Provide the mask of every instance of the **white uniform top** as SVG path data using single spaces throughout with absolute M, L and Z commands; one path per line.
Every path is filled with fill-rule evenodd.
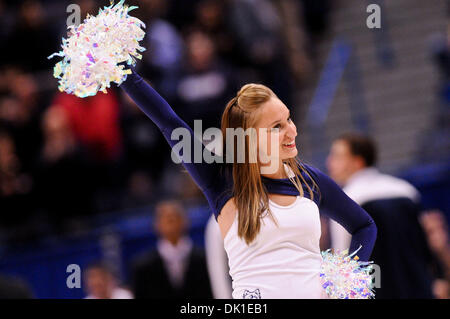
M 296 201 L 288 206 L 280 206 L 269 199 L 269 206 L 278 223 L 278 227 L 268 215 L 262 218 L 261 228 L 255 240 L 248 246 L 244 240 L 238 237 L 237 233 L 238 223 L 238 213 L 224 240 L 224 246 L 228 256 L 234 299 L 246 298 L 250 299 L 254 298 L 273 299 L 326 298 L 325 290 L 321 286 L 319 275 L 320 268 L 322 261 L 319 244 L 321 233 L 321 226 L 318 207 L 315 202 L 303 197 L 297 196 Z

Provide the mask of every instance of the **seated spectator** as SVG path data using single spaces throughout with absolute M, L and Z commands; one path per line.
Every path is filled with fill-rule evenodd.
M 167 11 L 167 19 L 180 30 L 181 30 L 188 25 L 192 25 L 195 20 L 195 10 L 197 3 L 201 0 L 184 0 L 182 1 L 168 1 L 169 5 Z
M 147 172 L 137 170 L 130 174 L 124 199 L 123 206 L 127 208 L 135 208 L 140 207 L 147 206 L 154 203 L 159 194 L 157 186 L 153 182 Z
M 144 45 L 147 49 L 143 54 L 143 62 L 140 66 L 142 70 L 142 74 L 151 81 L 153 86 L 171 103 L 175 95 L 176 87 L 176 81 L 183 57 L 184 44 L 181 36 L 176 28 L 170 22 L 165 19 L 165 14 L 167 10 L 168 2 L 161 0 L 145 0 L 143 6 L 145 17 L 147 28 Z
M 167 298 L 212 298 L 211 290 L 204 253 L 201 249 L 194 247 L 192 241 L 186 234 L 188 221 L 183 208 L 177 200 L 159 202 L 156 207 L 155 225 L 158 236 L 156 249 L 137 260 L 134 265 L 133 278 L 133 292 L 136 298 L 162 299 Z
M 87 295 L 84 299 L 133 299 L 132 293 L 127 289 L 118 286 L 116 278 L 113 273 L 109 268 L 109 267 L 102 263 L 94 263 L 89 266 L 85 272 L 84 277 L 84 282 L 86 283 L 86 287 Z
M 447 26 L 447 30 L 446 34 L 437 33 L 432 36 L 431 41 L 431 51 L 433 59 L 437 66 L 441 76 L 441 92 L 443 97 L 446 104 L 450 103 L 450 22 Z
M 196 7 L 196 26 L 211 37 L 216 45 L 217 55 L 222 59 L 228 63 L 237 63 L 242 62 L 242 57 L 236 45 L 236 40 L 228 25 L 227 15 L 228 17 L 228 6 L 226 1 L 216 0 L 201 0 Z
M 182 201 L 185 208 L 187 207 L 206 206 L 208 205 L 201 191 L 190 175 L 179 165 L 171 163 L 167 164 L 164 176 L 160 185 L 162 189 L 164 194 L 171 194 L 178 199 Z
M 216 56 L 215 45 L 211 38 L 203 32 L 198 30 L 194 30 L 187 34 L 186 40 L 187 52 L 186 63 L 178 82 L 177 89 L 177 101 L 173 104 L 179 115 L 193 128 L 195 119 L 202 120 L 202 129 L 205 130 L 210 127 L 220 127 L 220 116 L 228 100 L 237 91 L 234 75 L 226 65 Z
M 42 120 L 42 128 L 44 135 L 44 141 L 38 163 L 36 174 L 36 185 L 38 204 L 39 207 L 49 219 L 50 224 L 54 226 L 56 231 L 62 231 L 69 220 L 90 214 L 93 212 L 92 184 L 90 181 L 91 171 L 89 163 L 86 160 L 83 152 L 72 133 L 66 113 L 62 108 L 52 106 L 46 112 Z
M 30 171 L 34 169 L 34 163 L 37 157 L 41 145 L 40 119 L 42 112 L 42 98 L 38 91 L 38 84 L 31 74 L 25 73 L 16 68 L 8 67 L 2 69 L 2 73 L 0 82 L 0 90 L 4 90 L 5 96 L 0 98 L 0 125 L 3 125 L 8 132 L 12 137 L 16 145 L 16 150 L 19 157 L 25 170 Z
M 30 216 L 30 212 L 33 208 L 33 204 L 30 200 L 33 186 L 33 181 L 31 177 L 23 171 L 20 159 L 17 155 L 14 141 L 10 135 L 5 131 L 0 131 L 0 215 L 0 230 L 5 230 L 11 227 L 17 226 L 21 223 L 24 224 L 23 219 L 27 220 Z
M 273 1 L 265 0 L 231 0 L 228 2 L 229 8 L 229 14 L 228 18 L 231 31 L 235 36 L 237 43 L 236 48 L 245 59 L 242 66 L 248 69 L 249 67 L 257 74 L 255 79 L 249 78 L 245 79 L 245 82 L 261 82 L 270 87 L 279 98 L 287 105 L 292 105 L 293 101 L 293 79 L 289 66 L 286 46 L 282 34 L 282 21 L 279 13 Z M 244 77 L 249 77 L 245 73 Z M 293 107 L 290 112 L 294 111 Z
M 158 183 L 165 166 L 170 159 L 170 149 L 166 141 L 153 122 L 148 120 L 147 116 L 140 110 L 127 94 L 123 94 L 121 101 L 121 125 L 123 137 L 123 158 L 126 175 L 129 176 L 128 183 L 132 183 L 131 178 L 137 173 L 141 176 L 147 176 L 151 179 L 150 183 Z M 156 152 L 160 156 L 155 156 Z
M 47 59 L 50 54 L 57 51 L 59 43 L 57 33 L 50 21 L 46 16 L 46 11 L 41 2 L 37 0 L 28 0 L 21 2 L 17 22 L 17 24 L 7 40 L 8 46 L 6 53 L 8 54 L 5 60 L 14 65 L 19 65 L 27 71 L 41 71 L 50 70 L 55 63 Z M 34 52 L 30 55 L 30 48 Z
M 121 178 L 123 174 L 122 167 L 118 165 L 122 151 L 122 135 L 119 118 L 119 101 L 116 93 L 113 89 L 109 89 L 107 94 L 99 93 L 94 96 L 83 98 L 79 98 L 74 95 L 63 93 L 58 93 L 53 101 L 53 105 L 63 109 L 67 116 L 70 127 L 77 142 L 85 151 L 86 157 L 94 167 L 89 178 L 89 180 L 95 189 L 96 205 L 95 210 L 98 212 L 104 212 L 117 209 L 121 206 L 120 189 L 123 184 Z
M 0 49 L 4 52 L 8 37 L 11 32 L 14 25 L 14 23 L 17 17 L 16 16 L 16 12 L 11 7 L 5 0 L 0 0 Z
M 107 94 L 99 93 L 94 96 L 85 98 L 79 98 L 74 95 L 58 92 L 52 104 L 61 108 L 66 112 L 70 126 L 76 139 L 82 146 L 86 148 L 93 160 L 100 162 L 107 162 L 115 160 L 119 155 L 121 148 L 121 136 L 119 122 L 119 105 L 118 98 L 115 92 L 111 89 Z

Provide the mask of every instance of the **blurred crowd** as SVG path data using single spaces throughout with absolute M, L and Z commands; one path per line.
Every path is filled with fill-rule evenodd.
M 169 147 L 156 127 L 118 87 L 113 87 L 106 93 L 83 99 L 57 91 L 57 80 L 52 77 L 52 68 L 59 59 L 47 60 L 49 55 L 60 50 L 61 38 L 67 34 L 68 6 L 72 1 L 33 0 L 21 1 L 0 0 L 0 47 L 2 54 L 0 67 L 0 240 L 26 241 L 50 233 L 65 233 L 76 232 L 88 227 L 90 217 L 96 214 L 152 204 L 163 195 L 177 195 L 187 201 L 203 201 L 203 197 L 187 175 L 171 163 Z M 181 1 L 143 0 L 126 2 L 140 7 L 132 13 L 146 24 L 146 36 L 142 44 L 147 50 L 137 67 L 139 72 L 164 96 L 186 122 L 192 125 L 194 119 L 203 119 L 203 127 L 220 127 L 220 115 L 226 103 L 244 82 L 259 81 L 271 87 L 287 105 L 291 105 L 296 88 L 303 86 L 315 64 L 314 46 L 327 29 L 328 1 L 290 0 L 281 1 L 261 0 L 185 0 Z M 88 13 L 96 14 L 99 8 L 108 5 L 110 1 L 81 0 L 73 2 L 80 6 L 82 20 Z

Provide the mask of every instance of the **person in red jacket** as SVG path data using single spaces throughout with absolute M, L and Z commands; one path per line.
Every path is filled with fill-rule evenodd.
M 80 144 L 85 147 L 94 161 L 107 162 L 114 161 L 119 156 L 121 148 L 121 135 L 119 121 L 119 103 L 117 95 L 113 90 L 108 90 L 108 94 L 98 94 L 94 96 L 81 99 L 73 95 L 62 93 L 58 93 L 55 98 L 53 104 L 64 109 L 67 115 L 74 134 Z

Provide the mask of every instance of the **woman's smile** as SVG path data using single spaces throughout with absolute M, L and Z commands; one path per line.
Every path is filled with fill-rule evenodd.
M 296 147 L 295 142 L 296 141 L 294 141 L 287 143 L 283 143 L 282 146 L 289 149 L 292 149 Z

